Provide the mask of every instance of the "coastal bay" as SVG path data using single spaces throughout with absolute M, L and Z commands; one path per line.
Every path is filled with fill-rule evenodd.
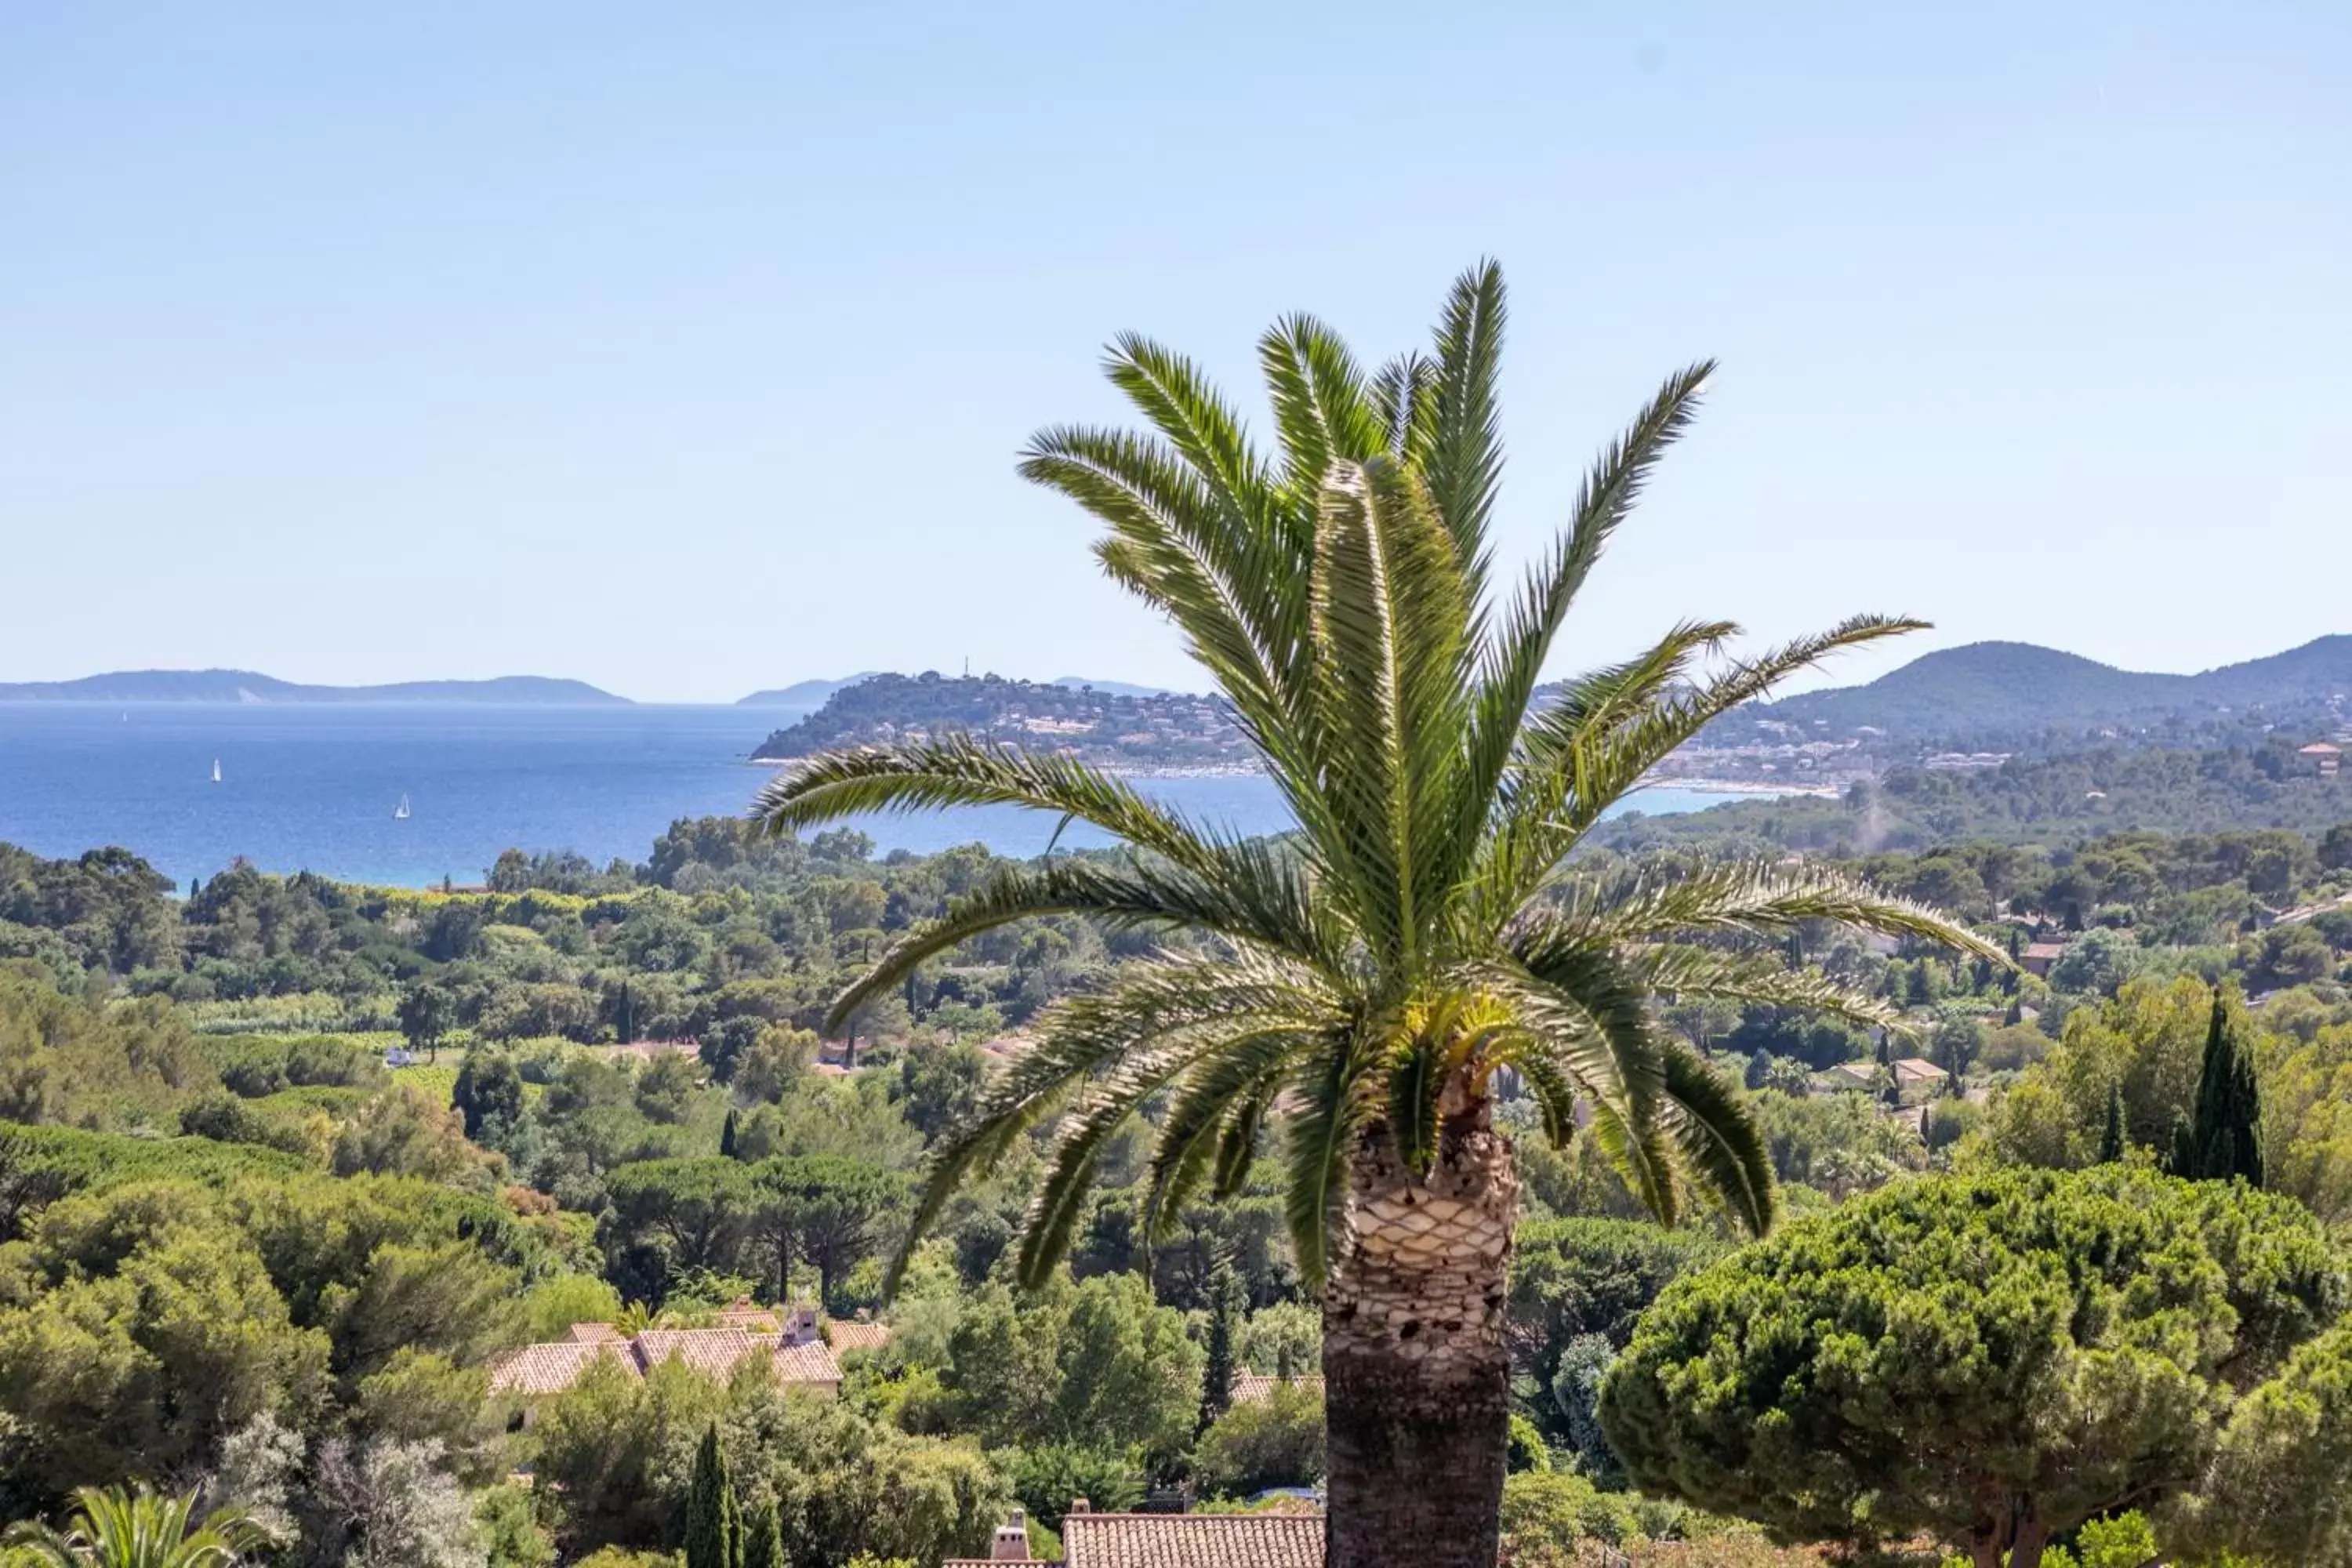
M 655 837 L 676 818 L 743 813 L 767 771 L 746 761 L 778 714 L 728 706 L 555 707 L 168 704 L 0 703 L 0 838 L 46 855 L 71 856 L 105 844 L 130 848 L 177 880 L 215 874 L 241 856 L 268 871 L 300 870 L 393 887 L 477 882 L 502 848 L 574 849 L 596 863 L 642 858 Z M 856 822 L 878 849 L 926 853 L 976 840 L 1004 855 L 1035 855 L 1054 838 L 1054 819 L 1011 807 Z M 1264 776 L 1232 771 L 1170 772 L 1138 775 L 1139 786 L 1196 817 L 1253 835 L 1283 831 L 1289 817 Z M 1629 797 L 1628 808 L 1658 814 L 1700 810 L 1729 795 L 1665 785 Z M 1100 837 L 1075 824 L 1059 839 L 1063 847 L 1097 847 Z M 412 815 L 393 816 L 404 795 Z

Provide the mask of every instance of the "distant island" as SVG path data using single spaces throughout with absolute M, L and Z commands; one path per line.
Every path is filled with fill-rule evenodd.
M 759 690 L 738 700 L 734 707 L 781 707 L 804 710 L 818 707 L 837 691 L 873 678 L 877 672 L 865 671 L 844 678 L 804 679 L 782 688 Z
M 807 710 L 819 707 L 836 692 L 851 686 L 872 679 L 880 672 L 868 670 L 840 679 L 814 679 L 802 680 L 782 688 L 756 691 L 737 700 L 735 707 L 778 707 Z M 1087 689 L 1116 696 L 1147 698 L 1177 695 L 1165 689 L 1113 680 L 1098 680 L 1078 676 L 1061 676 L 1049 683 L 1056 687 Z
M 555 706 L 626 706 L 630 700 L 578 680 L 530 676 L 514 676 L 472 680 L 434 680 L 364 686 L 331 686 L 290 682 L 248 670 L 210 669 L 120 671 L 58 682 L 0 683 L 0 701 L 171 702 L 260 704 L 327 703 L 464 703 Z
M 835 689 L 816 711 L 770 735 L 753 752 L 754 761 L 782 762 L 841 747 L 957 733 L 1038 751 L 1067 752 L 1097 765 L 1129 769 L 1255 771 L 1256 760 L 1222 698 L 1175 694 L 1130 695 L 1128 689 L 1034 682 L 994 676 L 952 678 L 929 672 L 919 676 L 879 674 Z

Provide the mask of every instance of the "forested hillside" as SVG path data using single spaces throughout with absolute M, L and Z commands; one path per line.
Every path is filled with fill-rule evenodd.
M 2273 722 L 2308 722 L 2352 716 L 2352 634 L 2324 637 L 2282 653 L 2193 675 L 2130 672 L 2056 649 L 2020 643 L 1985 642 L 1929 653 L 1865 685 L 1811 692 L 1742 711 L 1740 721 L 1766 720 L 1845 735 L 1867 726 L 1906 737 L 1938 737 L 2061 730 L 2195 728 L 2259 707 Z
M 480 893 L 383 890 L 235 868 L 184 896 L 120 849 L 56 862 L 0 847 L 0 1505 L 45 1511 L 70 1485 L 167 1473 L 268 1515 L 320 1563 L 398 1539 L 442 1568 L 544 1568 L 551 1557 L 677 1548 L 698 1444 L 715 1423 L 740 1481 L 772 1500 L 790 1563 L 842 1568 L 869 1552 L 922 1564 L 984 1551 L 1006 1510 L 1024 1507 L 1042 1552 L 1075 1497 L 1126 1508 L 1157 1487 L 1206 1501 L 1314 1479 L 1324 1434 L 1313 1382 L 1319 1327 L 1291 1257 L 1276 1167 L 1260 1159 L 1228 1197 L 1196 1196 L 1147 1247 L 1139 1222 L 1149 1171 L 1133 1129 L 1106 1146 L 1066 1270 L 1040 1293 L 1010 1289 L 1010 1241 L 1045 1171 L 1034 1145 L 950 1203 L 892 1302 L 880 1290 L 925 1152 L 1019 1051 L 1033 1011 L 1148 959 L 1153 938 L 1044 919 L 967 944 L 855 1024 L 855 1053 L 815 1034 L 824 1003 L 885 939 L 982 880 L 996 863 L 977 848 L 877 861 L 854 833 L 778 842 L 719 818 L 677 824 L 635 867 L 510 852 Z M 2326 833 L 2119 834 L 2045 848 L 1979 839 L 1856 862 L 1879 885 L 1949 908 L 2037 961 L 2024 974 L 1801 926 L 1759 958 L 1883 995 L 1914 1032 L 1893 1042 L 1805 1010 L 1669 998 L 1660 1021 L 1743 1084 L 1792 1215 L 1814 1215 L 1937 1171 L 1991 1180 L 2096 1164 L 2117 1138 L 2128 1162 L 2156 1163 L 2195 1112 L 2216 981 L 2257 1073 L 2274 1201 L 2352 1238 L 2352 825 Z M 1659 1230 L 1591 1138 L 1552 1149 L 1528 1101 L 1503 1104 L 1527 1181 L 1509 1308 L 1520 1452 L 1505 1506 L 1514 1560 L 1630 1546 L 1654 1563 L 1801 1563 L 1728 1521 L 1636 1493 L 1599 1419 L 1607 1376 L 1666 1287 L 1737 1256 L 1720 1216 Z M 672 1363 L 533 1397 L 530 1423 L 494 1385 L 520 1345 L 718 1325 L 737 1298 L 818 1303 L 840 1395 L 749 1371 L 725 1380 Z M 1673 847 L 1639 863 L 1600 849 L 1580 869 L 1671 879 L 1690 868 Z
M 1690 814 L 1622 818 L 1601 826 L 1595 840 L 1619 848 L 1738 837 L 1796 849 L 1859 851 L 1921 847 L 1974 837 L 2053 847 L 2115 831 L 2201 832 L 2267 827 L 2315 834 L 2352 817 L 2352 775 L 2323 776 L 2292 741 L 2273 737 L 2254 749 L 2198 750 L 2117 747 L 2045 757 L 2018 756 L 1987 767 L 1894 766 L 1876 778 L 1853 782 L 1839 799 L 1800 797 L 1740 801 Z
M 1221 699 L 1171 694 L 1138 695 L 1070 685 L 1012 680 L 994 676 L 950 678 L 930 672 L 919 676 L 876 675 L 835 690 L 816 712 L 769 736 L 755 751 L 755 759 L 778 761 L 896 738 L 957 735 L 1046 752 L 1069 752 L 1087 761 L 1108 765 L 1247 767 L 1255 763 L 1230 711 Z

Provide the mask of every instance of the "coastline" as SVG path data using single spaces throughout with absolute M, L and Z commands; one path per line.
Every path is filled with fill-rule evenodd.
M 1644 778 L 1636 788 L 1670 788 L 1698 794 L 1774 798 L 1797 796 L 1835 800 L 1843 797 L 1843 786 L 1834 784 L 1785 784 L 1757 780 L 1725 780 L 1696 777 L 1663 777 L 1653 775 Z
M 1834 800 L 1843 797 L 1844 785 L 1833 783 L 1782 783 L 1770 781 L 1649 775 L 1639 781 L 1634 790 L 1673 789 L 1696 795 L 1764 798 L 1801 797 Z M 1090 763 L 1097 772 L 1122 779 L 1237 779 L 1266 776 L 1264 769 L 1250 763 L 1146 763 L 1112 760 Z M 746 764 L 779 769 L 801 758 L 754 756 L 745 759 Z

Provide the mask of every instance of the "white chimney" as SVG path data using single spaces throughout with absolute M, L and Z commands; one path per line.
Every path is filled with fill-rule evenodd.
M 1009 1520 L 996 1529 L 990 1555 L 992 1562 L 1028 1563 L 1032 1561 L 1024 1511 L 1016 1508 L 1011 1510 Z

